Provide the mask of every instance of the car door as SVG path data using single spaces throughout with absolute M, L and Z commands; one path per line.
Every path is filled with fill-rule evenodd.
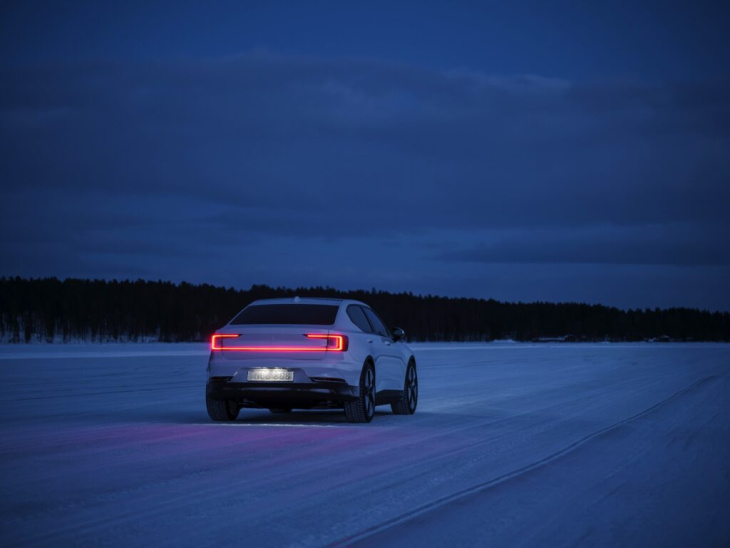
M 387 390 L 402 390 L 404 381 L 406 365 L 403 361 L 386 326 L 373 310 L 366 307 L 362 307 L 364 313 L 372 328 L 372 340 L 373 356 L 376 361 L 376 392 Z

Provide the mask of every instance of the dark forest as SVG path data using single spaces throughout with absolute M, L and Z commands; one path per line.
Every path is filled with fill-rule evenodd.
M 247 290 L 161 281 L 106 281 L 102 280 L 2 277 L 0 281 L 0 337 L 2 341 L 15 343 L 87 341 L 151 341 L 174 342 L 207 340 L 215 329 L 225 324 L 242 308 L 254 300 L 275 297 L 312 296 L 357 299 L 371 305 L 390 326 L 403 327 L 410 341 L 488 341 L 498 339 L 525 341 L 555 340 L 566 341 L 640 341 L 645 340 L 674 341 L 730 341 L 730 313 L 711 312 L 684 308 L 622 310 L 606 306 L 575 303 L 510 303 L 471 298 L 453 298 L 369 290 L 340 291 L 326 287 L 292 289 L 255 285 Z

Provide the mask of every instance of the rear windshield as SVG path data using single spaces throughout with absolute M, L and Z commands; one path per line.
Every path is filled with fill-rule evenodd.
M 330 325 L 334 323 L 339 306 L 335 305 L 305 304 L 273 304 L 266 305 L 249 306 L 242 311 L 231 321 L 231 325 L 254 324 L 291 324 L 314 325 Z

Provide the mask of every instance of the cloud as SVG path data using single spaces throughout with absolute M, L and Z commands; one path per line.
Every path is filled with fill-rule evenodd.
M 439 260 L 484 263 L 586 264 L 700 266 L 730 266 L 730 230 L 724 226 L 702 227 L 681 224 L 677 225 L 609 226 L 592 226 L 580 229 L 524 230 L 502 231 L 485 235 L 479 244 L 441 252 L 434 257 Z
M 5 237 L 23 226 L 28 243 L 63 241 L 79 253 L 106 245 L 129 251 L 144 237 L 153 254 L 159 244 L 175 251 L 206 249 L 221 234 L 234 236 L 243 244 L 269 238 L 407 238 L 415 234 L 457 233 L 472 246 L 454 245 L 438 257 L 451 261 L 652 263 L 657 264 L 727 264 L 728 204 L 730 200 L 730 89 L 726 83 L 573 82 L 534 75 L 496 76 L 466 70 L 443 72 L 375 61 L 281 56 L 258 52 L 222 59 L 194 59 L 148 63 L 99 62 L 46 68 L 3 69 L 0 91 L 0 141 L 5 159 L 2 229 Z M 484 246 L 477 238 L 497 232 L 504 238 Z M 414 255 L 433 256 L 429 249 L 419 248 Z M 690 241 L 683 234 L 701 235 Z

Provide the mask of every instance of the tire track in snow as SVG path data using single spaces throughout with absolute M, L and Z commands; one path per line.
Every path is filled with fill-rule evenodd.
M 329 545 L 331 548 L 346 547 L 361 541 L 392 528 L 401 525 L 447 505 L 458 501 L 472 495 L 485 491 L 515 478 L 543 467 L 569 454 L 589 442 L 607 433 L 646 416 L 678 399 L 709 381 L 717 380 L 716 374 L 703 378 L 667 398 L 636 414 L 612 424 L 585 436 L 563 448 L 531 463 L 492 479 L 485 481 L 422 505 L 379 524 L 368 528 L 354 535 L 339 540 Z
M 67 501 L 63 504 L 66 510 L 73 509 L 78 512 L 88 511 L 88 507 L 106 503 L 124 496 L 146 494 L 164 490 L 167 494 L 161 502 L 156 495 L 145 501 L 145 514 L 147 518 L 165 515 L 173 508 L 186 506 L 190 503 L 184 482 L 194 478 L 203 478 L 219 472 L 218 468 L 209 468 L 189 473 L 182 477 L 168 477 L 152 482 L 146 481 L 139 485 L 108 493 L 98 494 L 83 502 Z M 485 419 L 455 428 L 451 428 L 446 432 L 441 431 L 416 440 L 408 439 L 377 452 L 381 455 L 398 448 L 403 448 L 415 442 L 421 443 L 491 426 L 531 417 L 540 417 L 547 411 L 575 405 L 576 398 L 568 402 L 558 402 L 505 417 Z M 138 508 L 131 508 L 112 517 L 107 516 L 87 520 L 83 526 L 83 534 L 100 534 L 105 530 L 132 522 L 138 517 Z M 422 469 L 424 465 L 452 459 L 457 455 L 473 450 L 503 437 L 505 433 L 496 437 L 490 437 L 428 456 L 419 458 L 417 464 Z M 48 531 L 41 531 L 25 539 L 31 546 L 37 543 L 46 544 L 79 532 L 79 523 L 73 523 Z M 196 504 L 211 503 L 220 497 L 220 488 L 215 481 L 210 486 L 196 489 Z M 234 481 L 229 486 L 237 485 L 252 490 L 269 481 L 266 476 L 257 474 L 250 478 Z M 246 424 L 245 419 L 228 424 L 204 423 L 205 428 L 245 428 L 253 426 L 271 426 L 271 424 Z M 308 467 L 308 474 L 315 475 L 324 473 L 333 467 L 330 461 Z M 279 434 L 268 436 L 270 440 L 287 438 L 291 436 L 285 429 Z M 300 471 L 295 470 L 278 478 L 288 480 L 300 475 Z M 381 460 L 383 469 L 378 472 L 399 475 L 400 471 L 389 471 L 386 466 L 386 460 Z M 272 465 L 271 460 L 254 467 L 257 472 Z M 327 426 L 349 429 L 347 424 L 338 422 Z M 381 425 L 376 424 L 368 428 L 374 436 Z M 28 515 L 24 519 L 32 519 L 48 512 L 44 510 L 34 515 Z M 582 394 L 576 401 L 591 399 L 592 394 Z M 428 475 L 429 471 L 423 471 L 410 479 Z M 337 486 L 338 490 L 347 487 L 349 480 Z M 385 489 L 396 485 L 390 483 L 379 488 Z M 532 428 L 541 425 L 539 421 L 528 426 Z M 246 468 L 251 469 L 251 465 L 247 463 Z M 305 422 L 304 426 L 314 426 Z M 381 426 L 389 429 L 393 426 Z
M 410 438 L 376 452 L 380 456 L 390 451 L 408 446 L 416 442 L 420 444 L 427 440 L 432 441 L 471 431 L 477 431 L 487 427 L 521 420 L 533 417 L 541 418 L 546 412 L 568 407 L 574 407 L 576 403 L 594 398 L 593 393 L 584 393 L 568 402 L 562 401 L 503 417 L 483 419 L 476 423 L 471 423 L 415 439 Z M 111 493 L 97 495 L 83 503 L 68 501 L 65 506 L 81 511 L 89 505 L 104 504 L 123 495 L 143 494 L 153 492 L 158 488 L 165 488 L 170 492 L 175 492 L 180 481 L 198 477 L 203 478 L 220 470 L 211 468 L 190 473 L 183 477 L 168 477 L 152 483 L 148 482 Z M 421 469 L 428 464 L 430 469 L 434 463 L 451 460 L 455 457 L 508 436 L 510 432 L 503 432 L 497 436 L 492 436 L 428 456 L 421 456 L 415 464 Z M 120 525 L 133 521 L 138 510 L 132 509 L 128 512 L 120 512 L 113 518 L 106 517 L 100 520 L 90 520 L 86 522 L 84 529 L 85 534 Z M 147 501 L 146 513 L 148 517 L 168 513 L 172 508 L 185 506 L 190 502 L 186 497 L 180 496 L 171 498 L 161 504 L 152 500 Z M 69 533 L 74 533 L 78 528 L 78 524 L 72 524 L 67 526 L 58 528 L 51 532 L 41 532 L 34 536 L 32 540 L 46 542 Z M 260 424 L 246 424 L 246 420 L 239 420 L 234 423 L 226 424 L 207 423 L 194 426 L 203 426 L 207 428 L 227 428 L 268 427 L 273 425 L 267 422 Z M 197 503 L 213 501 L 219 497 L 219 487 L 208 489 L 198 489 L 196 495 Z M 251 489 L 269 481 L 264 475 L 255 474 L 257 479 L 248 478 L 240 483 Z M 316 475 L 324 473 L 332 467 L 331 461 L 308 467 L 308 473 Z M 396 475 L 393 482 L 380 486 L 381 491 L 390 488 L 397 484 L 400 471 L 391 471 L 386 467 L 378 472 Z M 542 422 L 538 420 L 525 426 L 529 430 L 542 426 Z M 293 476 L 301 475 L 299 471 L 294 470 L 289 474 L 278 478 L 291 480 Z M 340 422 L 326 425 L 334 428 L 345 427 L 349 431 L 348 424 Z M 410 479 L 427 476 L 431 472 L 427 471 L 412 475 Z M 278 439 L 289 437 L 288 433 L 283 432 L 269 438 Z M 370 425 L 369 430 L 379 430 L 381 426 L 388 429 L 393 426 L 379 425 Z M 257 470 L 271 466 L 271 460 L 258 466 L 253 467 Z M 315 426 L 305 421 L 294 426 Z M 347 487 L 347 482 L 334 487 L 339 488 Z M 251 469 L 249 463 L 246 468 Z M 377 529 L 373 534 L 381 531 Z M 385 461 L 381 461 L 385 467 Z

